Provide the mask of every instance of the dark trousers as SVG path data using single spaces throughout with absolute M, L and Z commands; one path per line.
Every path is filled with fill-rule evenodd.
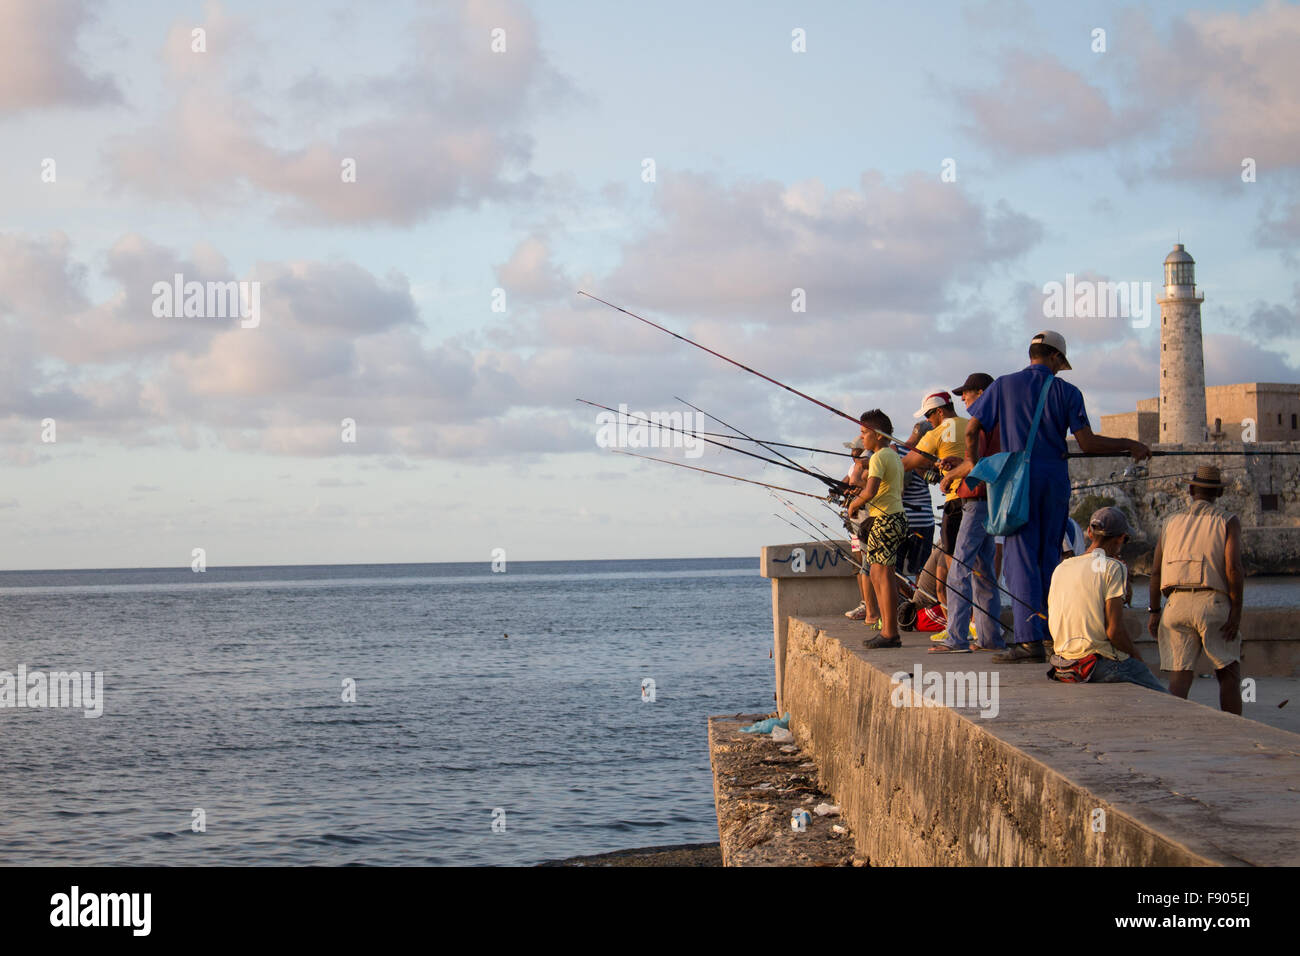
M 924 568 L 933 547 L 934 525 L 916 528 L 909 526 L 907 539 L 899 550 L 896 568 L 899 573 L 919 575 Z
M 1053 572 L 1059 563 L 1068 514 L 1070 491 L 1069 475 L 1064 461 L 1051 463 L 1031 461 L 1030 469 L 1028 522 L 1016 532 L 1004 538 L 1003 569 L 1008 589 L 1019 601 L 1011 602 L 1014 615 L 1014 636 L 1010 643 L 1021 643 L 1044 640 L 1047 635 L 1047 621 L 1035 614 L 1031 608 L 1045 615 L 1047 607 L 1046 597 Z

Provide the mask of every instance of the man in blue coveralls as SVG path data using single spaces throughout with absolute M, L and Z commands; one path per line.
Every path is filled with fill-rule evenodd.
M 1003 567 L 1009 592 L 1046 615 L 1046 597 L 1053 573 L 1058 564 L 1068 516 L 1070 485 L 1066 453 L 1066 431 L 1073 433 L 1083 453 L 1128 454 L 1137 461 L 1149 457 L 1149 448 L 1138 441 L 1094 435 L 1090 427 L 1081 391 L 1072 384 L 1055 377 L 1049 391 L 1030 458 L 1028 520 L 1020 529 L 1004 538 Z M 955 471 L 961 480 L 978 461 L 980 432 L 997 428 L 1002 452 L 1023 451 L 1027 446 L 1030 427 L 1042 391 L 1049 378 L 1071 368 L 1067 360 L 1065 338 L 1055 331 L 1044 331 L 1031 339 L 1028 368 L 997 378 L 969 408 L 970 418 L 966 431 L 966 459 Z M 1007 663 L 1045 660 L 1043 642 L 1047 634 L 1046 621 L 1015 602 L 1014 635 L 1006 652 L 993 656 L 994 661 Z

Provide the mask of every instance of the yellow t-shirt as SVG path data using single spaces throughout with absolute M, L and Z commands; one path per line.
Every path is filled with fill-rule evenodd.
M 941 459 L 951 457 L 965 458 L 965 433 L 968 419 L 955 416 L 943 421 L 938 428 L 932 429 L 920 438 L 914 448 L 918 450 Z M 955 482 L 945 497 L 945 502 L 959 498 Z
M 901 460 L 893 448 L 887 447 L 873 453 L 868 464 L 867 478 L 879 478 L 880 482 L 876 495 L 865 505 L 867 516 L 880 516 L 903 512 L 902 491 L 905 475 Z
M 1105 604 L 1108 599 L 1125 596 L 1127 568 L 1123 563 L 1107 556 L 1099 549 L 1062 561 L 1052 575 L 1048 598 L 1049 630 L 1054 640 L 1054 653 L 1070 660 L 1077 660 L 1092 653 L 1121 662 L 1129 656 L 1111 643 L 1106 632 Z

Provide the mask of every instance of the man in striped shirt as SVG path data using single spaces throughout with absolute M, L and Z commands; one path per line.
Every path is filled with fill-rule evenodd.
M 932 551 L 935 526 L 934 509 L 928 484 L 918 471 L 909 471 L 905 481 L 902 497 L 909 535 L 906 544 L 900 550 L 897 566 L 898 573 L 919 576 Z M 928 421 L 920 421 L 914 427 L 905 446 L 899 446 L 898 451 L 903 455 L 915 447 L 917 443 L 933 427 Z

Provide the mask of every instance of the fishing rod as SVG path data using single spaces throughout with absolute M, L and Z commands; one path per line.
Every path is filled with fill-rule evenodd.
M 1048 620 L 1047 616 L 1029 604 L 999 585 L 996 581 L 983 574 L 972 566 L 957 558 L 950 552 L 946 550 L 939 544 L 933 544 L 933 548 L 969 570 L 974 574 L 990 584 L 996 589 L 1032 612 L 1029 617 L 1039 617 L 1046 621 Z M 994 618 L 988 611 L 975 605 L 972 599 L 971 604 L 991 618 Z M 922 532 L 912 532 L 912 536 L 923 537 Z
M 936 596 L 925 590 L 920 585 L 920 576 L 919 574 L 916 582 L 912 582 L 903 575 L 898 572 L 896 568 L 890 569 L 897 578 L 907 584 L 915 592 L 933 601 L 938 605 L 942 605 L 942 603 Z M 996 616 L 991 614 L 987 609 L 977 604 L 973 599 L 973 593 L 970 602 L 973 608 L 982 612 L 991 620 L 997 620 Z M 986 580 L 985 576 L 970 566 L 953 557 L 952 559 L 968 568 L 975 574 Z M 1005 593 L 1014 600 L 1020 601 L 1013 595 L 1003 590 L 996 582 L 992 582 L 994 587 Z M 782 502 L 785 504 L 798 515 L 803 515 L 791 502 Z M 827 530 L 831 530 L 819 519 L 813 518 L 823 528 Z M 935 547 L 940 553 L 947 554 L 952 557 L 948 552 L 936 545 Z M 918 537 L 924 537 L 921 532 L 913 532 L 912 534 Z M 1045 620 L 1047 620 L 1046 616 L 1040 613 L 1034 612 Z M 773 493 L 773 497 L 781 501 L 780 496 Z M 1020 603 L 1026 607 L 1031 607 L 1021 600 Z
M 845 412 L 808 395 L 767 375 L 726 356 L 652 321 L 585 291 L 580 290 L 576 293 L 608 306 L 684 342 L 700 349 L 788 391 L 828 411 L 860 426 L 862 425 L 859 419 Z M 907 442 L 871 426 L 865 426 L 899 445 L 906 446 Z M 921 454 L 935 462 L 942 461 L 939 457 L 917 450 Z
M 824 529 L 833 533 L 835 531 L 815 517 L 811 517 L 775 493 L 770 494 L 807 523 L 813 520 Z M 834 540 L 825 537 L 813 528 L 813 533 L 826 543 L 833 547 L 863 573 L 869 575 L 869 570 L 865 564 L 853 561 L 852 558 L 848 557 Z M 904 575 L 898 572 L 896 568 L 891 568 L 891 572 L 911 589 L 938 603 L 938 598 L 921 588 L 918 582 L 913 582 Z M 813 527 L 810 522 L 809 527 Z
M 823 501 L 826 500 L 823 496 L 783 487 L 697 467 L 670 460 L 614 449 L 610 449 L 611 453 L 630 456 L 671 465 L 761 486 L 770 489 L 774 489 Z
M 725 443 L 701 437 L 702 441 L 751 457 L 763 462 L 807 474 L 812 474 L 796 464 L 791 465 L 744 450 Z M 662 424 L 631 413 L 617 411 L 604 405 L 579 398 L 574 400 L 582 403 L 644 422 L 652 426 L 695 437 L 701 436 L 694 433 L 668 425 Z M 843 484 L 832 479 L 822 479 L 816 475 L 811 475 L 831 484 L 832 488 L 838 491 Z
M 732 441 L 743 440 L 765 446 L 774 446 L 844 457 L 855 458 L 851 453 L 846 452 L 767 440 L 763 440 L 731 434 L 717 433 L 696 430 L 690 431 L 673 427 L 624 410 L 615 409 L 579 398 L 576 401 L 630 418 L 638 419 L 654 427 L 663 428 L 701 439 L 714 438 L 725 438 Z M 728 444 L 722 447 L 735 447 Z
M 868 566 L 853 559 L 836 541 L 821 534 L 813 528 L 812 532 L 817 540 L 822 543 L 830 546 L 853 567 L 857 568 L 860 573 L 870 576 Z M 891 568 L 893 575 L 912 589 L 937 603 L 937 598 L 922 589 L 896 570 Z M 779 514 L 773 512 L 773 516 L 783 521 L 802 534 L 807 532 L 791 521 Z M 802 513 L 798 512 L 792 505 L 773 493 L 773 497 L 795 511 L 796 515 L 802 517 Z
M 1133 482 L 1167 479 L 1171 480 L 1194 477 L 1196 472 L 1151 475 L 1143 469 L 1139 471 L 1132 468 L 1124 470 L 1123 476 L 1117 478 L 1075 486 L 1070 489 L 1072 493 Z M 1221 473 L 1247 470 L 1243 467 L 1221 468 Z
M 844 487 L 845 483 L 832 479 L 818 468 L 820 474 L 816 474 L 775 449 L 758 442 L 760 445 L 796 467 L 806 472 L 811 476 L 827 483 L 833 488 L 838 489 Z M 740 436 L 754 442 L 758 441 L 736 427 L 705 411 L 678 396 L 673 396 L 676 400 L 699 413 L 732 430 Z
M 1241 455 L 1250 457 L 1269 456 L 1295 456 L 1300 455 L 1300 451 L 1276 450 L 1248 451 L 1244 449 L 1240 451 L 1207 452 L 1182 450 L 1150 450 L 1150 457 L 1234 457 Z M 1129 457 L 1129 452 L 1115 453 L 1087 452 L 1067 452 L 1066 458 L 1106 458 Z
M 850 452 L 846 452 L 801 445 L 784 443 L 770 440 L 762 440 L 719 433 L 697 431 L 692 434 L 700 436 L 708 436 L 722 438 L 727 438 L 731 440 L 746 440 L 762 445 L 780 447 L 851 458 L 855 457 Z

